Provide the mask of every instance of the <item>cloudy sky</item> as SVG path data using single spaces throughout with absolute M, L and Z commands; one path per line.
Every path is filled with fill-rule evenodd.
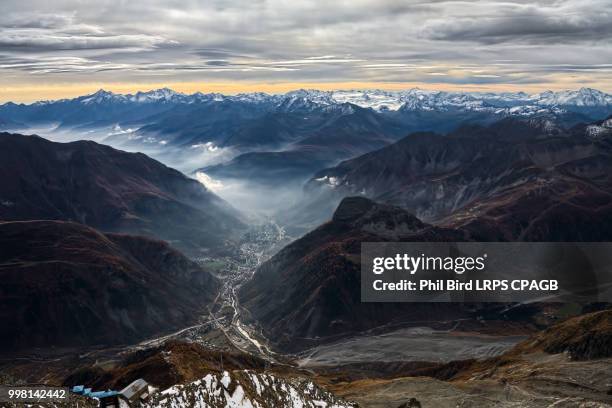
M 320 1 L 298 0 L 151 0 L 83 1 L 61 0 L 1 0 L 0 5 L 0 100 L 31 100 L 77 95 L 102 87 L 122 92 L 166 86 L 185 91 L 219 91 L 229 93 L 258 90 L 276 92 L 303 87 L 329 88 L 409 88 L 519 90 L 566 89 L 589 86 L 612 92 L 612 0 L 498 0 L 430 1 L 357 0 Z

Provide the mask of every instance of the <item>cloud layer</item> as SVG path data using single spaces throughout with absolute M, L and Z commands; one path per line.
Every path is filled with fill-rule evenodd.
M 98 0 L 94 4 L 79 1 L 5 0 L 0 4 L 0 66 L 3 72 L 0 85 L 105 82 L 242 82 L 380 82 L 453 84 L 553 88 L 589 85 L 612 91 L 612 0 L 540 0 L 532 1 L 506 0 L 413 1 L 365 0 L 329 2 L 302 0 L 218 0 L 208 1 L 144 0 L 122 1 Z

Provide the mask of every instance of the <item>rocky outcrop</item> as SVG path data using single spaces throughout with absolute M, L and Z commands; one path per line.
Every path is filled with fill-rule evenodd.
M 295 377 L 284 377 L 244 370 L 240 371 L 224 372 L 220 374 L 210 374 L 196 381 L 187 384 L 174 386 L 152 396 L 150 400 L 143 404 L 143 408 L 170 408 L 181 407 L 204 408 L 221 408 L 225 407 L 246 408 L 267 408 L 290 407 L 317 408 L 357 408 L 356 404 L 345 401 L 319 387 L 310 379 Z

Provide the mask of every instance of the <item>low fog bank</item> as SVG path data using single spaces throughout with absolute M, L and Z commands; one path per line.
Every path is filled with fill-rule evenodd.
M 273 218 L 285 224 L 292 223 L 286 216 L 293 208 L 300 207 L 307 198 L 302 188 L 304 183 L 298 182 L 272 185 L 259 183 L 247 180 L 233 179 L 214 179 L 202 171 L 198 171 L 193 174 L 194 178 L 228 202 L 241 212 L 257 221 L 262 219 Z
M 197 180 L 242 213 L 254 224 L 271 218 L 282 224 L 295 234 L 300 235 L 332 217 L 335 202 L 323 207 L 318 206 L 314 208 L 308 206 L 313 201 L 313 197 L 302 190 L 307 178 L 300 180 L 293 179 L 270 184 L 261 183 L 252 180 L 231 178 L 216 179 L 197 169 L 227 162 L 243 152 L 232 148 L 221 148 L 210 142 L 181 147 L 172 146 L 164 136 L 156 135 L 142 135 L 137 129 L 123 128 L 116 126 L 91 129 L 69 129 L 51 125 L 14 130 L 23 134 L 35 134 L 55 142 L 65 143 L 81 140 L 90 140 L 129 152 L 141 152 Z
M 159 161 L 188 175 L 198 168 L 226 162 L 242 152 L 229 148 L 223 148 L 216 146 L 211 142 L 205 143 L 200 143 L 184 147 L 171 146 L 168 138 L 158 135 L 151 135 L 139 133 L 138 129 L 124 128 L 117 126 L 89 129 L 76 129 L 62 128 L 51 124 L 47 126 L 33 127 L 15 130 L 15 132 L 23 134 L 34 134 L 55 142 L 65 143 L 80 140 L 89 140 L 128 152 L 141 152 Z

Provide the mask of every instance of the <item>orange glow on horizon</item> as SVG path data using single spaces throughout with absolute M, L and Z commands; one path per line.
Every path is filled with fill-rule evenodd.
M 254 92 L 281 93 L 299 89 L 337 90 L 364 89 L 404 90 L 417 87 L 422 89 L 450 91 L 484 91 L 499 92 L 514 91 L 537 92 L 548 90 L 554 90 L 576 89 L 582 86 L 598 86 L 589 84 L 585 85 L 567 83 L 525 86 L 521 86 L 506 84 L 462 84 L 402 82 L 281 82 L 275 83 L 255 82 L 180 82 L 158 83 L 75 83 L 44 85 L 0 86 L 0 104 L 10 101 L 18 103 L 28 103 L 40 100 L 52 100 L 66 98 L 71 98 L 92 93 L 100 89 L 124 94 L 145 91 L 167 87 L 176 91 L 190 94 L 195 92 L 231 94 Z

